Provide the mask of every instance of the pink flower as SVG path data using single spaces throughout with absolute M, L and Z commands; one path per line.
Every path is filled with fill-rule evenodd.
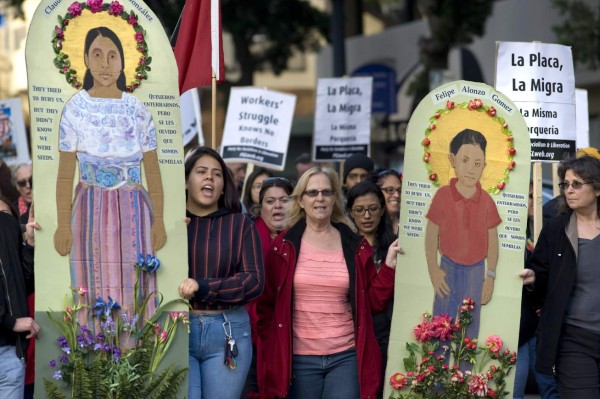
M 415 327 L 413 331 L 416 338 L 419 342 L 424 342 L 428 341 L 434 336 L 433 327 L 432 323 L 431 323 L 427 321 L 424 321 Z
M 136 32 L 135 35 L 135 40 L 139 43 L 143 42 L 144 40 L 143 32 Z
M 56 35 L 57 37 L 62 39 L 63 37 L 64 39 L 64 32 L 60 27 L 56 26 L 55 25 L 55 29 Z
M 73 2 L 67 9 L 68 12 L 74 17 L 80 16 L 82 12 L 82 8 L 80 3 L 78 2 Z
M 485 345 L 488 350 L 494 354 L 499 354 L 501 350 L 503 345 L 503 341 L 500 337 L 496 335 L 492 335 L 487 338 Z
M 397 373 L 393 374 L 390 378 L 389 382 L 393 389 L 401 389 L 405 386 L 407 385 L 407 379 L 405 375 L 401 373 Z
M 487 380 L 484 375 L 478 374 L 474 374 L 468 382 L 469 389 L 471 394 L 480 397 L 484 397 L 488 394 Z
M 462 371 L 458 370 L 457 370 L 453 372 L 450 378 L 450 381 L 453 382 L 463 382 L 464 380 L 464 375 Z
M 135 16 L 131 15 L 129 15 L 128 20 L 129 24 L 133 26 L 135 26 L 137 23 L 137 18 Z
M 77 291 L 78 295 L 83 297 L 88 291 L 88 289 L 82 286 L 81 285 Z M 68 68 L 67 69 L 68 71 Z
M 454 326 L 450 317 L 446 314 L 442 314 L 434 317 L 432 321 L 433 325 L 434 336 L 438 338 L 442 341 L 446 341 L 450 339 L 454 330 Z
M 112 1 L 109 7 L 108 13 L 112 15 L 116 16 L 120 15 L 124 8 L 118 1 Z
M 103 11 L 103 0 L 87 0 L 87 2 L 86 3 L 89 8 L 90 6 L 90 11 L 93 13 L 95 13 Z
M 167 338 L 168 335 L 166 331 L 164 329 L 160 334 L 160 338 L 161 342 L 165 342 Z

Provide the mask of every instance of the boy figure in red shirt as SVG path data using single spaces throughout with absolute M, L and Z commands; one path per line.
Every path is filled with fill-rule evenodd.
M 485 166 L 485 153 L 487 141 L 481 132 L 465 128 L 453 138 L 450 144 L 449 160 L 457 177 L 451 179 L 448 185 L 440 188 L 436 193 L 427 214 L 428 221 L 425 241 L 428 269 L 435 293 L 433 315 L 445 314 L 455 317 L 462 302 L 467 297 L 474 300 L 473 321 L 467 328 L 467 337 L 476 338 L 479 332 L 481 305 L 487 304 L 492 298 L 498 255 L 498 242 L 497 227 L 501 222 L 495 203 L 489 194 L 483 190 L 479 181 Z M 442 261 L 438 263 L 438 250 Z

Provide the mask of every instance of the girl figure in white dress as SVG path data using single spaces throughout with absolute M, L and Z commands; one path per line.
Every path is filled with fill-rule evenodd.
M 57 183 L 57 208 L 58 224 L 54 239 L 55 249 L 62 255 L 70 254 L 71 279 L 73 289 L 87 289 L 89 302 L 100 298 L 109 303 L 108 297 L 119 304 L 130 315 L 133 310 L 136 278 L 136 272 L 133 266 L 141 255 L 153 254 L 166 243 L 166 234 L 163 222 L 163 190 L 157 157 L 155 129 L 151 114 L 140 100 L 126 92 L 123 48 L 117 35 L 105 26 L 90 29 L 85 38 L 84 56 L 86 69 L 82 90 L 75 94 L 64 107 L 60 123 L 59 164 Z M 141 280 L 139 304 L 144 296 L 156 291 L 156 274 Z M 79 180 L 73 200 L 72 189 L 77 158 L 79 166 Z M 151 299 L 146 310 L 147 315 L 152 314 L 156 306 Z M 141 169 L 143 164 L 148 191 L 142 186 Z

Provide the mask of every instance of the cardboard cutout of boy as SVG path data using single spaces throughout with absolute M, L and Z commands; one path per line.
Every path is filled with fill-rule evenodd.
M 487 304 L 492 298 L 498 255 L 498 239 L 497 226 L 502 223 L 495 204 L 489 193 L 483 191 L 480 181 L 485 165 L 485 153 L 487 141 L 482 133 L 469 129 L 464 129 L 451 140 L 448 158 L 456 176 L 450 180 L 449 184 L 438 189 L 428 211 L 425 243 L 428 268 L 435 294 L 433 314 L 454 316 L 465 298 L 474 298 L 473 322 L 467 328 L 467 336 L 478 337 L 481 305 Z M 441 255 L 441 263 L 438 263 L 438 251 Z
M 457 81 L 440 86 L 427 95 L 413 112 L 408 126 L 402 186 L 402 202 L 399 226 L 399 240 L 406 253 L 400 258 L 396 281 L 394 307 L 384 390 L 386 398 L 391 394 L 390 376 L 397 372 L 406 373 L 404 359 L 408 357 L 407 344 L 416 342 L 417 327 L 423 320 L 423 313 L 446 314 L 454 320 L 464 299 L 469 298 L 474 301 L 473 320 L 465 335 L 482 343 L 491 335 L 499 335 L 510 350 L 517 350 L 522 285 L 517 276 L 523 266 L 523 255 L 525 248 L 530 162 L 530 147 L 527 126 L 517 107 L 506 96 L 485 84 L 463 81 Z M 512 373 L 506 378 L 507 390 L 513 385 Z M 469 369 L 471 365 L 459 364 L 459 368 Z M 440 348 L 449 343 L 440 341 Z

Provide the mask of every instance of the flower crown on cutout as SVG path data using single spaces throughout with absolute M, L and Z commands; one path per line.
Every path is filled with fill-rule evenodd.
M 487 191 L 492 194 L 497 194 L 503 189 L 509 180 L 509 174 L 516 166 L 516 162 L 513 160 L 517 150 L 514 146 L 514 138 L 512 132 L 509 127 L 504 118 L 496 116 L 496 109 L 492 106 L 484 106 L 481 99 L 474 99 L 467 102 L 456 104 L 452 101 L 448 100 L 445 108 L 436 110 L 434 114 L 429 120 L 429 125 L 425 131 L 425 137 L 421 143 L 424 148 L 423 160 L 427 169 L 429 179 L 435 187 L 439 187 L 438 176 L 433 170 L 429 163 L 431 154 L 430 149 L 431 140 L 430 136 L 437 127 L 437 121 L 445 115 L 449 114 L 456 107 L 472 111 L 485 113 L 501 126 L 501 132 L 506 136 L 507 146 L 506 150 L 507 160 L 507 165 L 503 172 L 501 177 L 496 181 L 496 185 L 488 188 Z
M 64 74 L 67 81 L 70 85 L 77 89 L 82 87 L 82 79 L 76 70 L 72 68 L 68 53 L 63 52 L 63 42 L 65 39 L 65 32 L 71 20 L 81 16 L 84 10 L 88 10 L 93 14 L 105 12 L 116 18 L 121 18 L 123 22 L 131 25 L 135 41 L 137 45 L 136 49 L 141 55 L 135 71 L 135 76 L 131 76 L 126 80 L 132 82 L 126 88 L 127 92 L 132 92 L 141 85 L 142 80 L 148 79 L 148 72 L 151 71 L 150 65 L 152 58 L 148 56 L 148 46 L 145 38 L 146 32 L 138 22 L 138 16 L 132 11 L 128 12 L 124 11 L 124 6 L 117 1 L 113 1 L 110 3 L 104 3 L 103 0 L 88 0 L 84 2 L 73 2 L 67 9 L 68 12 L 63 16 L 58 16 L 59 25 L 55 26 L 53 34 L 52 45 L 55 53 L 54 64 L 61 74 Z

